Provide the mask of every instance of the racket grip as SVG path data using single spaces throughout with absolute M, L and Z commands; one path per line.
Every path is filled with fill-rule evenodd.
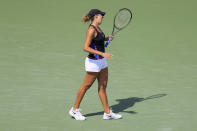
M 108 40 L 105 45 L 106 48 L 110 42 L 110 40 Z

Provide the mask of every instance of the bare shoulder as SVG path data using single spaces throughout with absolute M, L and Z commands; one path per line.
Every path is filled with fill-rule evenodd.
M 96 31 L 95 31 L 94 27 L 90 26 L 87 31 L 86 34 L 89 36 L 94 36 Z
M 89 33 L 95 33 L 95 31 L 94 27 L 90 26 L 87 31 Z

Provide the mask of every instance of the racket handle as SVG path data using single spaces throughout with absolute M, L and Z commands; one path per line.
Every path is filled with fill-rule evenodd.
M 110 42 L 110 40 L 108 40 L 105 45 L 106 48 Z

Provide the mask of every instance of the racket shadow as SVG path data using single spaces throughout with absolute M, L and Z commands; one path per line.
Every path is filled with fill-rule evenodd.
M 126 113 L 135 114 L 138 112 L 132 111 L 124 111 L 127 109 L 134 106 L 136 104 L 134 103 L 141 102 L 147 100 L 158 98 L 168 95 L 166 94 L 155 94 L 157 95 L 153 95 L 145 98 L 133 97 L 126 98 L 122 99 L 119 99 L 115 100 L 119 103 L 111 106 L 111 107 L 114 113 L 124 112 Z M 86 114 L 83 116 L 88 117 L 98 115 L 103 115 L 104 111 L 99 111 L 101 112 L 98 112 Z

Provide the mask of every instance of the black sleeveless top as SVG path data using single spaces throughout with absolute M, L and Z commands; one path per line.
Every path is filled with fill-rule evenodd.
M 98 51 L 105 52 L 104 39 L 105 41 L 105 34 L 103 32 L 101 33 L 98 31 L 94 25 L 89 25 L 93 27 L 94 27 L 95 31 L 96 29 L 97 35 L 96 37 L 92 39 L 90 46 L 90 48 L 94 48 L 93 49 Z M 89 53 L 88 57 L 91 59 L 96 59 L 94 60 L 100 59 L 104 58 L 103 57 L 99 55 L 95 54 Z

